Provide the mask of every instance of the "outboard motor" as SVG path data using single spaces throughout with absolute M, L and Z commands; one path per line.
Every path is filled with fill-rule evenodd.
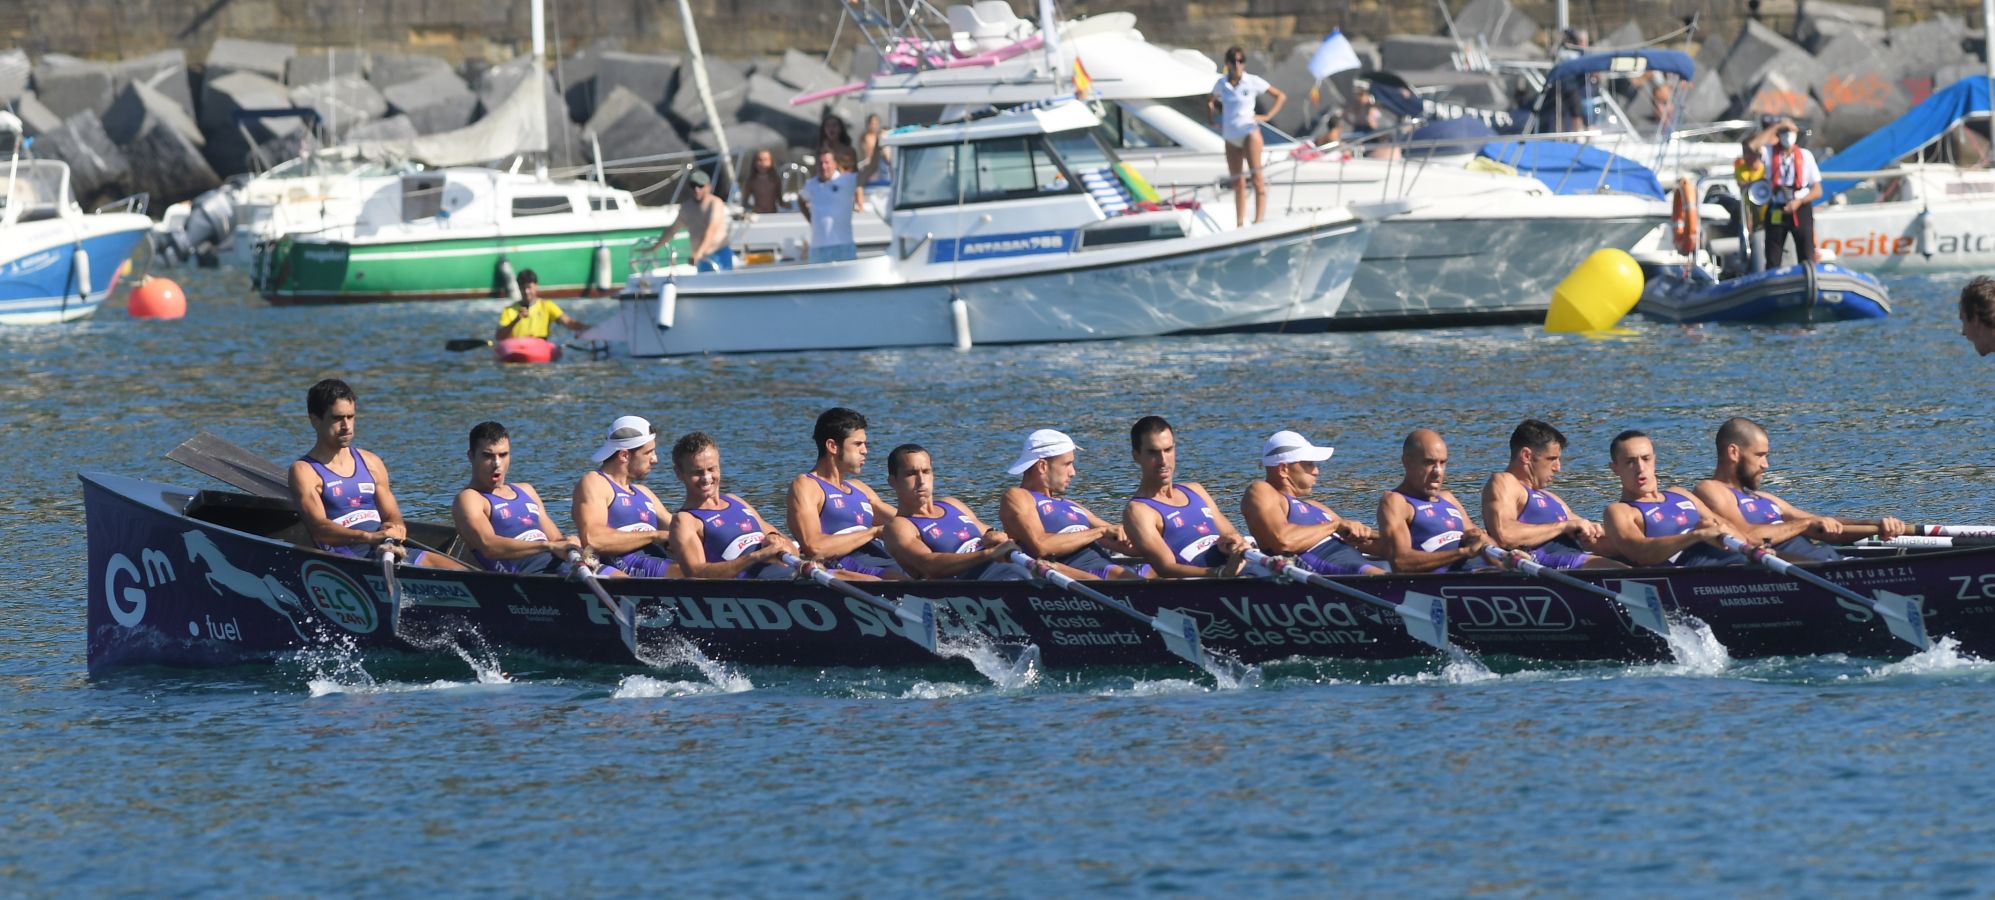
M 155 248 L 170 261 L 180 263 L 197 258 L 211 258 L 215 250 L 225 245 L 232 239 L 235 225 L 235 209 L 229 186 L 223 186 L 204 193 L 191 202 L 189 214 L 177 229 L 168 231 L 164 236 L 163 245 Z

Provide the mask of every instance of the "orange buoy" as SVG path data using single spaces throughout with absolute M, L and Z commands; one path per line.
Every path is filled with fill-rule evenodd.
M 128 312 L 133 318 L 150 319 L 177 319 L 186 315 L 186 297 L 176 282 L 162 277 L 147 277 L 130 292 L 127 306 Z

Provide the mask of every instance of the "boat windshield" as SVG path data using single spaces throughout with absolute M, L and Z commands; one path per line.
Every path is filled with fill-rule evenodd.
M 902 147 L 900 166 L 895 178 L 895 208 L 900 209 L 1017 199 L 1077 191 L 1038 134 L 949 144 Z
M 12 218 L 16 209 L 23 218 L 35 213 L 58 214 L 68 204 L 66 171 L 60 164 L 43 161 L 24 161 L 17 163 L 11 183 L 7 181 L 6 161 L 0 161 L 0 190 L 4 190 L 4 195 L 0 195 L 0 213 Z
M 1180 144 L 1133 113 L 1121 103 L 1103 104 L 1102 123 L 1098 128 L 1102 136 L 1112 145 L 1120 149 L 1177 148 Z

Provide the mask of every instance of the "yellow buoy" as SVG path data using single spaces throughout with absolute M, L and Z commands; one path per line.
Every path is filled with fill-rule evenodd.
M 1546 331 L 1560 333 L 1604 331 L 1611 328 L 1636 306 L 1644 286 L 1644 278 L 1639 265 L 1628 252 L 1613 248 L 1603 248 L 1592 253 L 1557 285 L 1544 325 Z

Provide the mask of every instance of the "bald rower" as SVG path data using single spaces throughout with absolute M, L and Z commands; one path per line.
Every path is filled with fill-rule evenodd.
M 1677 487 L 1661 488 L 1656 474 L 1657 460 L 1652 440 L 1644 432 L 1629 430 L 1618 434 L 1610 444 L 1611 466 L 1623 484 L 1620 499 L 1607 507 L 1604 517 L 1608 544 L 1621 559 L 1638 566 L 1700 566 L 1744 564 L 1744 556 L 1723 548 L 1723 538 L 1734 532 L 1690 492 Z
M 1491 545 L 1487 534 L 1473 523 L 1462 505 L 1444 485 L 1449 451 L 1438 432 L 1422 428 L 1410 433 L 1402 443 L 1403 481 L 1381 497 L 1378 509 L 1379 550 L 1396 573 L 1413 573 L 1475 570 L 1493 566 L 1481 554 L 1484 547 Z
M 1297 432 L 1283 430 L 1265 440 L 1260 461 L 1266 476 L 1250 484 L 1242 501 L 1241 512 L 1247 528 L 1261 550 L 1275 555 L 1294 556 L 1301 567 L 1324 575 L 1383 574 L 1386 568 L 1365 558 L 1357 547 L 1373 540 L 1372 530 L 1364 524 L 1340 517 L 1326 505 L 1309 498 L 1320 475 L 1320 462 L 1330 459 L 1334 448 L 1315 446 Z
M 1605 534 L 1602 525 L 1572 514 L 1568 505 L 1548 489 L 1561 470 L 1567 437 L 1552 425 L 1529 418 L 1520 423 L 1509 438 L 1510 458 L 1507 468 L 1491 475 L 1482 490 L 1482 519 L 1494 544 L 1502 548 L 1529 552 L 1539 564 L 1554 568 L 1621 568 L 1623 564 L 1594 553 Z
M 1121 525 L 1109 523 L 1065 496 L 1077 473 L 1078 446 L 1065 433 L 1052 429 L 1037 429 L 1026 437 L 1020 457 L 1006 470 L 1021 480 L 1002 495 L 999 511 L 1000 528 L 1028 555 L 1068 567 L 1084 580 L 1106 578 L 1142 578 L 1134 570 L 1111 562 L 1110 552 L 1134 554 Z
M 1712 476 L 1694 485 L 1694 495 L 1750 543 L 1771 545 L 1777 554 L 1790 561 L 1824 561 L 1842 558 L 1829 544 L 1848 543 L 1864 537 L 1893 538 L 1910 532 L 1904 521 L 1889 516 L 1866 520 L 1823 516 L 1800 510 L 1775 495 L 1758 490 L 1769 467 L 1769 436 L 1763 428 L 1748 418 L 1736 417 L 1724 421 L 1716 435 L 1716 463 Z
M 1124 529 L 1136 551 L 1158 578 L 1203 577 L 1230 577 L 1239 573 L 1247 543 L 1200 484 L 1174 482 L 1177 449 L 1173 426 L 1160 416 L 1145 416 L 1132 426 L 1130 434 L 1132 455 L 1141 472 L 1138 491 L 1128 502 L 1124 511 Z

